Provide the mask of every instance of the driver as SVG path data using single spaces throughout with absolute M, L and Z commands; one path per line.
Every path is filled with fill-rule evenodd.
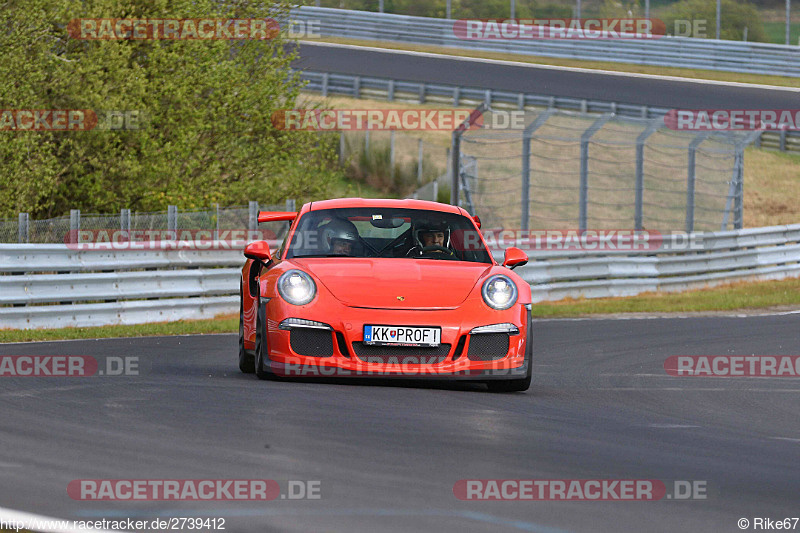
M 332 255 L 341 255 L 350 256 L 354 255 L 357 248 L 359 238 L 357 229 L 353 223 L 345 219 L 338 218 L 334 218 L 322 228 L 323 236 L 323 241 L 328 249 L 328 253 Z
M 454 255 L 452 250 L 449 249 L 450 243 L 450 230 L 446 222 L 442 221 L 438 222 L 430 222 L 420 223 L 413 233 L 416 245 L 409 252 L 408 256 L 415 256 L 439 254 L 450 257 Z

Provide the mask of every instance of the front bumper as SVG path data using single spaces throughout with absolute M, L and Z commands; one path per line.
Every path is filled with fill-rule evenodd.
M 413 379 L 494 380 L 520 379 L 527 376 L 532 357 L 530 309 L 521 303 L 505 311 L 487 310 L 482 301 L 468 300 L 458 308 L 441 310 L 369 309 L 342 306 L 334 312 L 306 306 L 292 306 L 276 298 L 265 303 L 262 311 L 266 317 L 266 333 L 269 370 L 278 376 L 295 377 L 369 377 Z M 441 344 L 438 349 L 379 347 L 362 345 L 364 324 L 387 324 L 409 326 L 438 326 L 442 328 Z M 499 349 L 492 351 L 493 343 L 483 334 L 469 334 L 476 327 L 499 323 L 513 324 L 517 329 L 516 333 L 506 333 L 508 343 L 496 343 Z M 286 318 L 299 318 L 328 325 L 330 329 L 295 327 L 282 330 L 279 326 Z M 492 341 L 501 340 L 496 335 Z

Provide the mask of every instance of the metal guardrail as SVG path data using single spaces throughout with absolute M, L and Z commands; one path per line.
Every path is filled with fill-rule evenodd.
M 324 96 L 333 95 L 419 103 L 438 103 L 455 106 L 474 106 L 484 103 L 491 109 L 512 109 L 543 108 L 599 114 L 610 113 L 620 116 L 636 118 L 662 118 L 670 109 L 651 106 L 521 93 L 448 85 L 433 84 L 392 79 L 356 76 L 344 74 L 312 71 L 300 71 L 301 79 L 307 83 L 303 90 L 318 93 Z M 785 131 L 779 132 L 761 132 L 754 142 L 757 147 L 800 153 L 800 131 Z
M 295 20 L 307 22 L 318 21 L 321 36 L 390 41 L 529 55 L 590 60 L 601 58 L 605 61 L 661 66 L 676 66 L 736 72 L 800 77 L 800 47 L 774 44 L 677 37 L 665 37 L 652 39 L 569 39 L 493 40 L 468 40 L 460 38 L 453 32 L 455 20 L 328 8 L 304 7 L 292 10 L 292 16 Z
M 654 291 L 680 291 L 742 280 L 761 280 L 800 277 L 800 224 L 709 233 L 681 234 L 667 237 L 659 249 L 634 251 L 614 250 L 594 251 L 526 249 L 526 241 L 518 243 L 528 254 L 532 261 L 516 270 L 531 285 L 534 302 L 584 297 L 589 298 L 627 296 Z M 501 261 L 502 251 L 493 254 Z
M 0 244 L 0 283 L 0 328 L 23 329 L 96 326 L 114 324 L 132 324 L 206 318 L 237 311 L 240 270 L 244 260 L 240 250 L 200 250 L 182 249 L 146 250 L 73 249 L 61 244 Z
M 24 329 L 129 324 L 203 318 L 234 312 L 238 309 L 239 269 L 244 260 L 239 250 L 169 250 L 147 251 L 72 250 L 65 245 L 30 245 L 0 244 L 0 264 L 5 275 L 0 276 L 0 328 Z M 633 251 L 605 251 L 528 249 L 530 263 L 515 270 L 531 285 L 535 302 L 573 297 L 627 296 L 649 291 L 677 291 L 740 280 L 775 279 L 800 276 L 800 224 L 688 235 L 693 247 L 686 247 L 687 235 L 668 235 L 658 249 Z M 503 250 L 495 250 L 495 258 L 502 259 Z M 530 243 L 515 243 L 525 249 Z

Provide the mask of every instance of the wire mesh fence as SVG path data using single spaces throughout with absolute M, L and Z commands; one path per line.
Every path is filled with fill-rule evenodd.
M 378 190 L 393 196 L 404 196 L 436 201 L 441 199 L 445 202 L 449 201 L 449 189 L 447 183 L 449 171 L 449 133 L 437 132 L 419 132 L 415 135 L 398 131 L 366 130 L 341 132 L 340 145 L 340 160 L 344 166 L 349 167 L 349 174 L 357 181 L 365 183 Z M 440 188 L 443 196 L 437 197 Z
M 249 206 L 214 207 L 203 209 L 181 210 L 174 206 L 165 211 L 147 212 L 135 212 L 125 209 L 115 214 L 82 213 L 78 210 L 71 210 L 71 215 L 39 220 L 30 220 L 26 213 L 21 213 L 17 219 L 0 219 L 0 243 L 66 243 L 78 231 L 130 231 L 134 235 L 149 231 L 206 231 L 213 236 L 215 231 L 236 230 L 257 230 L 257 211 L 296 211 L 295 200 L 288 200 L 283 204 L 266 205 L 251 201 Z M 270 223 L 276 238 L 280 238 L 289 224 L 283 223 Z
M 550 109 L 525 112 L 518 129 L 492 129 L 488 127 L 467 130 L 460 137 L 460 204 L 479 216 L 487 227 L 531 229 L 563 228 L 596 229 L 628 228 L 662 230 L 710 231 L 742 228 L 742 153 L 757 134 L 724 132 L 702 133 L 671 130 L 665 126 L 663 119 L 639 119 L 610 115 L 588 115 Z M 492 110 L 483 114 L 483 124 L 493 124 Z

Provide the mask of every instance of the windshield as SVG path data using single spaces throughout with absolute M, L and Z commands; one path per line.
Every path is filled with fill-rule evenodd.
M 491 258 L 471 220 L 461 215 L 434 211 L 390 208 L 341 208 L 306 212 L 301 219 L 289 245 L 286 258 L 313 257 L 363 257 L 406 258 L 410 260 L 449 260 L 491 263 Z

